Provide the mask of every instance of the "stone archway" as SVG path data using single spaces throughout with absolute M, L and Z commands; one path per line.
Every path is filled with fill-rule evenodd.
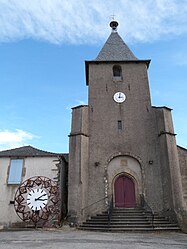
M 135 194 L 132 195 L 135 196 L 135 205 L 139 207 L 141 199 L 140 196 L 142 195 L 143 191 L 143 183 L 142 170 L 140 162 L 135 158 L 131 156 L 127 155 L 120 155 L 113 158 L 109 161 L 107 169 L 108 189 L 108 196 L 113 196 L 113 204 L 115 208 L 115 183 L 118 177 L 122 175 L 125 176 L 130 179 L 129 182 L 131 181 L 134 189 Z

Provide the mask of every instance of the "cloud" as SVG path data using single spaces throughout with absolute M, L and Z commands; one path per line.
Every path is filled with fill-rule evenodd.
M 67 43 L 75 43 L 80 44 L 94 42 L 104 39 L 109 31 L 107 27 L 113 13 L 116 14 L 116 18 L 120 24 L 120 34 L 126 38 L 126 41 L 140 41 L 144 42 L 151 41 L 165 37 L 187 33 L 187 0 L 138 0 L 134 1 L 128 0 L 118 0 L 117 2 L 112 0 L 103 1 L 97 0 L 81 0 L 77 1 L 73 0 L 31 0 L 0 0 L 0 41 L 9 41 L 28 38 L 43 40 L 56 44 Z
M 76 100 L 75 102 L 70 105 L 66 106 L 66 108 L 65 109 L 69 111 L 73 110 L 72 109 L 72 107 L 74 107 L 84 105 L 88 105 L 88 101 L 86 100 Z
M 88 105 L 87 100 L 77 100 L 78 105 L 87 105 L 87 103 Z
M 182 52 L 178 51 L 180 52 L 174 52 L 176 53 L 172 56 L 171 57 L 171 58 L 173 62 L 174 63 L 178 66 L 185 66 L 186 68 L 187 64 L 187 59 L 186 61 L 187 56 L 187 52 L 186 50 Z
M 38 137 L 32 134 L 22 130 L 17 129 L 14 131 L 7 131 L 9 130 L 0 131 L 0 150 L 9 149 L 19 147 L 25 145 L 25 142 L 26 144 L 28 140 L 33 140 L 31 139 Z

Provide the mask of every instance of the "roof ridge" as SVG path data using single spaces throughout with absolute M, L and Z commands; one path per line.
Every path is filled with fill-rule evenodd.
M 186 151 L 187 151 L 187 148 L 177 145 L 177 147 Z
M 43 150 L 33 147 L 29 145 L 25 146 L 24 146 L 16 148 L 0 151 L 0 155 L 1 157 L 4 156 L 24 156 L 22 157 L 27 156 L 42 156 L 63 155 L 63 153 L 59 153 L 51 152 Z
M 19 149 L 27 147 L 32 147 L 33 149 L 33 147 L 29 145 L 27 146 L 23 146 L 10 149 L 0 150 L 0 154 L 2 152 L 6 152 Z
M 5 150 L 1 150 L 0 152 L 5 151 L 20 150 L 18 149 L 30 148 L 36 150 L 47 152 L 52 153 L 54 152 L 51 152 L 39 149 L 30 145 L 25 145 L 27 146 L 23 146 L 10 149 Z M 57 154 L 58 154 L 58 153 L 57 152 Z

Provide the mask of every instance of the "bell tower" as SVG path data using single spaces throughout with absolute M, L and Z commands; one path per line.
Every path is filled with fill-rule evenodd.
M 86 68 L 87 84 L 89 88 L 89 98 L 88 102 L 89 110 L 89 154 L 88 173 L 90 177 L 88 202 L 89 203 L 102 199 L 102 197 L 112 195 L 114 191 L 113 183 L 109 181 L 108 163 L 114 157 L 119 156 L 119 162 L 116 166 L 116 172 L 121 173 L 127 172 L 125 168 L 120 170 L 121 164 L 121 160 L 127 160 L 126 156 L 131 156 L 135 158 L 141 158 L 141 161 L 148 162 L 151 158 L 156 162 L 155 146 L 150 148 L 149 144 L 155 144 L 155 139 L 153 135 L 155 131 L 153 120 L 153 113 L 151 108 L 151 104 L 147 70 L 151 60 L 139 60 L 132 52 L 119 35 L 117 31 L 118 24 L 115 20 L 110 23 L 111 30 L 111 34 L 95 60 L 86 62 Z M 136 205 L 140 204 L 140 195 L 143 194 L 143 189 L 138 186 L 136 188 Z M 134 179 L 141 182 L 141 186 L 143 186 L 142 180 L 142 176 L 139 176 L 140 179 Z M 102 202 L 97 205 L 98 208 L 104 204 Z M 132 173 L 133 178 L 136 171 Z

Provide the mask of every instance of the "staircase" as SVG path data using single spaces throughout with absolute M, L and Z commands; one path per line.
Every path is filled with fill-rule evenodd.
M 154 216 L 150 213 L 143 209 L 139 208 L 129 208 L 125 209 L 113 209 L 111 216 L 110 221 L 109 221 L 107 212 L 103 212 L 102 214 L 97 214 L 96 216 L 90 217 L 92 218 L 87 220 L 83 224 L 78 227 L 82 230 L 103 231 L 121 232 L 126 231 L 159 231 L 163 230 L 172 231 L 180 231 L 180 229 L 176 223 L 170 223 L 169 220 L 164 217 L 160 217 L 158 214 L 154 214 Z

